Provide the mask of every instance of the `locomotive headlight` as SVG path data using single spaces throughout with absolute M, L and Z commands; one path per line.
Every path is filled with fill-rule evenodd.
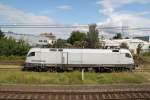
M 129 62 L 129 63 L 134 64 L 134 62 L 132 58 Z

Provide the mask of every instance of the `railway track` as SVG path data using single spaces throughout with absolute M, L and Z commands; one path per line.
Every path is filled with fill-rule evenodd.
M 59 89 L 56 87 L 51 88 L 51 90 L 47 89 L 49 88 L 42 90 L 44 89 L 36 89 L 32 87 L 34 89 L 27 89 L 21 90 L 24 88 L 16 89 L 18 90 L 12 89 L 7 89 L 9 88 L 1 89 L 0 90 L 0 100 L 150 100 L 150 91 L 149 87 L 145 86 L 144 88 L 129 88 L 123 87 L 125 88 L 119 88 L 117 89 L 113 88 L 93 87 L 83 89 L 84 85 L 80 90 L 77 86 L 77 89 L 60 88 L 59 86 Z
M 147 100 L 145 99 L 150 100 L 150 91 L 123 91 L 107 92 L 78 92 L 80 91 L 76 92 L 25 92 L 15 91 L 11 91 L 7 92 L 1 91 L 0 94 L 0 100 L 17 100 L 15 99 L 24 100 L 126 100 L 135 99 L 133 100 L 137 99 L 140 100 L 142 99 Z
M 0 71 L 7 71 L 10 70 L 8 71 L 13 70 L 11 71 L 16 70 L 22 70 L 22 69 L 21 65 L 20 67 L 0 67 Z M 136 68 L 138 69 L 133 70 L 133 72 L 150 72 L 150 68 Z
M 137 72 L 150 72 L 150 68 L 143 68 L 139 69 L 135 69 L 134 71 Z
M 12 70 L 13 71 L 17 70 L 21 70 L 21 68 L 0 68 L 0 71 L 8 71 Z
M 19 68 L 0 68 L 0 71 L 7 71 L 10 70 L 8 71 L 13 70 L 11 71 L 16 70 L 22 70 L 21 67 Z M 145 69 L 141 68 L 143 69 L 136 69 L 132 71 L 134 72 L 150 72 L 150 69 Z

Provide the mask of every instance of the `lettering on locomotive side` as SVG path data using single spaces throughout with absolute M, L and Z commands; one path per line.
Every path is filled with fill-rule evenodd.
M 31 62 L 45 62 L 47 61 L 41 60 L 31 60 Z

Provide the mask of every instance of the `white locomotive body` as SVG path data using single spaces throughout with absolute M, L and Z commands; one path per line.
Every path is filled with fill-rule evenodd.
M 24 68 L 27 69 L 31 69 L 43 71 L 42 70 L 60 71 L 69 70 L 81 69 L 92 70 L 98 71 L 106 69 L 112 70 L 119 69 L 134 69 L 134 61 L 132 56 L 129 50 L 123 49 L 118 50 L 102 49 L 64 49 L 46 48 L 33 48 L 28 52 L 27 57 L 25 63 L 26 63 Z

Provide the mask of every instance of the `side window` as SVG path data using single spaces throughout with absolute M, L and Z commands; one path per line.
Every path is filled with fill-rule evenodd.
M 125 56 L 129 58 L 131 58 L 131 55 L 129 53 L 125 53 Z
M 32 53 L 29 53 L 28 57 L 35 56 L 35 52 L 30 52 Z
M 42 40 L 39 40 L 39 42 L 42 42 Z
M 44 40 L 45 44 L 47 41 L 48 40 Z

